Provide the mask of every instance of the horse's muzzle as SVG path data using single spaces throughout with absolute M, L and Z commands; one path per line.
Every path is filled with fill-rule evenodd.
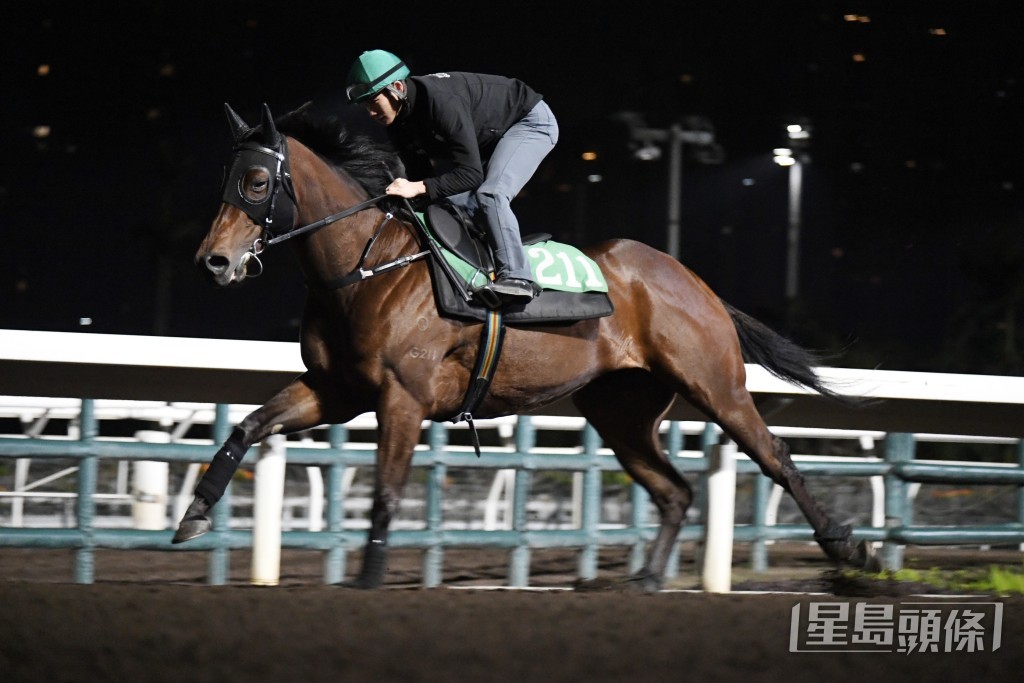
M 234 266 L 232 259 L 222 254 L 214 253 L 201 254 L 196 256 L 195 263 L 202 274 L 211 279 L 216 285 L 225 286 L 241 282 L 250 277 L 255 277 L 262 273 L 262 264 L 257 256 L 251 252 L 244 252 Z

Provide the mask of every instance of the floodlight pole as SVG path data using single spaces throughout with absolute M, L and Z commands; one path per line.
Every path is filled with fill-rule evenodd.
M 673 124 L 669 130 L 669 145 L 670 149 L 669 164 L 668 193 L 667 253 L 675 260 L 679 260 L 680 254 L 681 211 L 682 193 L 682 168 L 683 130 L 679 124 Z
M 683 147 L 684 143 L 707 148 L 715 143 L 714 133 L 707 131 L 686 130 L 677 122 L 667 129 L 657 129 L 631 126 L 631 135 L 634 140 L 648 147 L 656 143 L 667 144 L 669 153 L 668 196 L 668 209 L 666 247 L 666 252 L 678 261 L 680 255 L 681 212 L 682 194 Z M 653 159 L 658 157 L 653 155 L 645 158 Z
M 793 302 L 798 296 L 801 216 L 802 172 L 803 164 L 798 154 L 793 164 L 789 166 L 788 174 L 789 186 L 786 283 L 785 291 L 786 299 Z

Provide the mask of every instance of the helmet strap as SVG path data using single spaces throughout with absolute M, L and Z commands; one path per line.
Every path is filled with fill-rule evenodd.
M 402 89 L 396 88 L 394 84 L 401 81 L 397 81 L 384 87 L 397 103 L 404 103 L 407 98 L 407 90 L 403 87 Z

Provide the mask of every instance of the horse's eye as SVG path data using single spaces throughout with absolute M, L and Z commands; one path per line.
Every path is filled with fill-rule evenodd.
M 240 187 L 243 197 L 248 201 L 254 203 L 258 203 L 267 199 L 270 185 L 270 177 L 268 169 L 258 166 L 249 168 L 241 178 Z

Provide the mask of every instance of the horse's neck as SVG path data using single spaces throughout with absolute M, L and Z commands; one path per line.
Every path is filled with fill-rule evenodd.
M 415 236 L 407 220 L 392 216 L 373 206 L 328 225 L 314 232 L 298 246 L 299 259 L 306 279 L 312 282 L 328 282 L 349 274 L 359 267 L 378 264 L 413 252 Z M 367 199 L 366 191 L 352 179 L 338 173 L 306 148 L 299 148 L 293 158 L 293 178 L 296 190 L 300 225 L 307 225 L 349 208 Z M 360 262 L 372 239 L 373 243 L 369 248 L 365 264 Z

